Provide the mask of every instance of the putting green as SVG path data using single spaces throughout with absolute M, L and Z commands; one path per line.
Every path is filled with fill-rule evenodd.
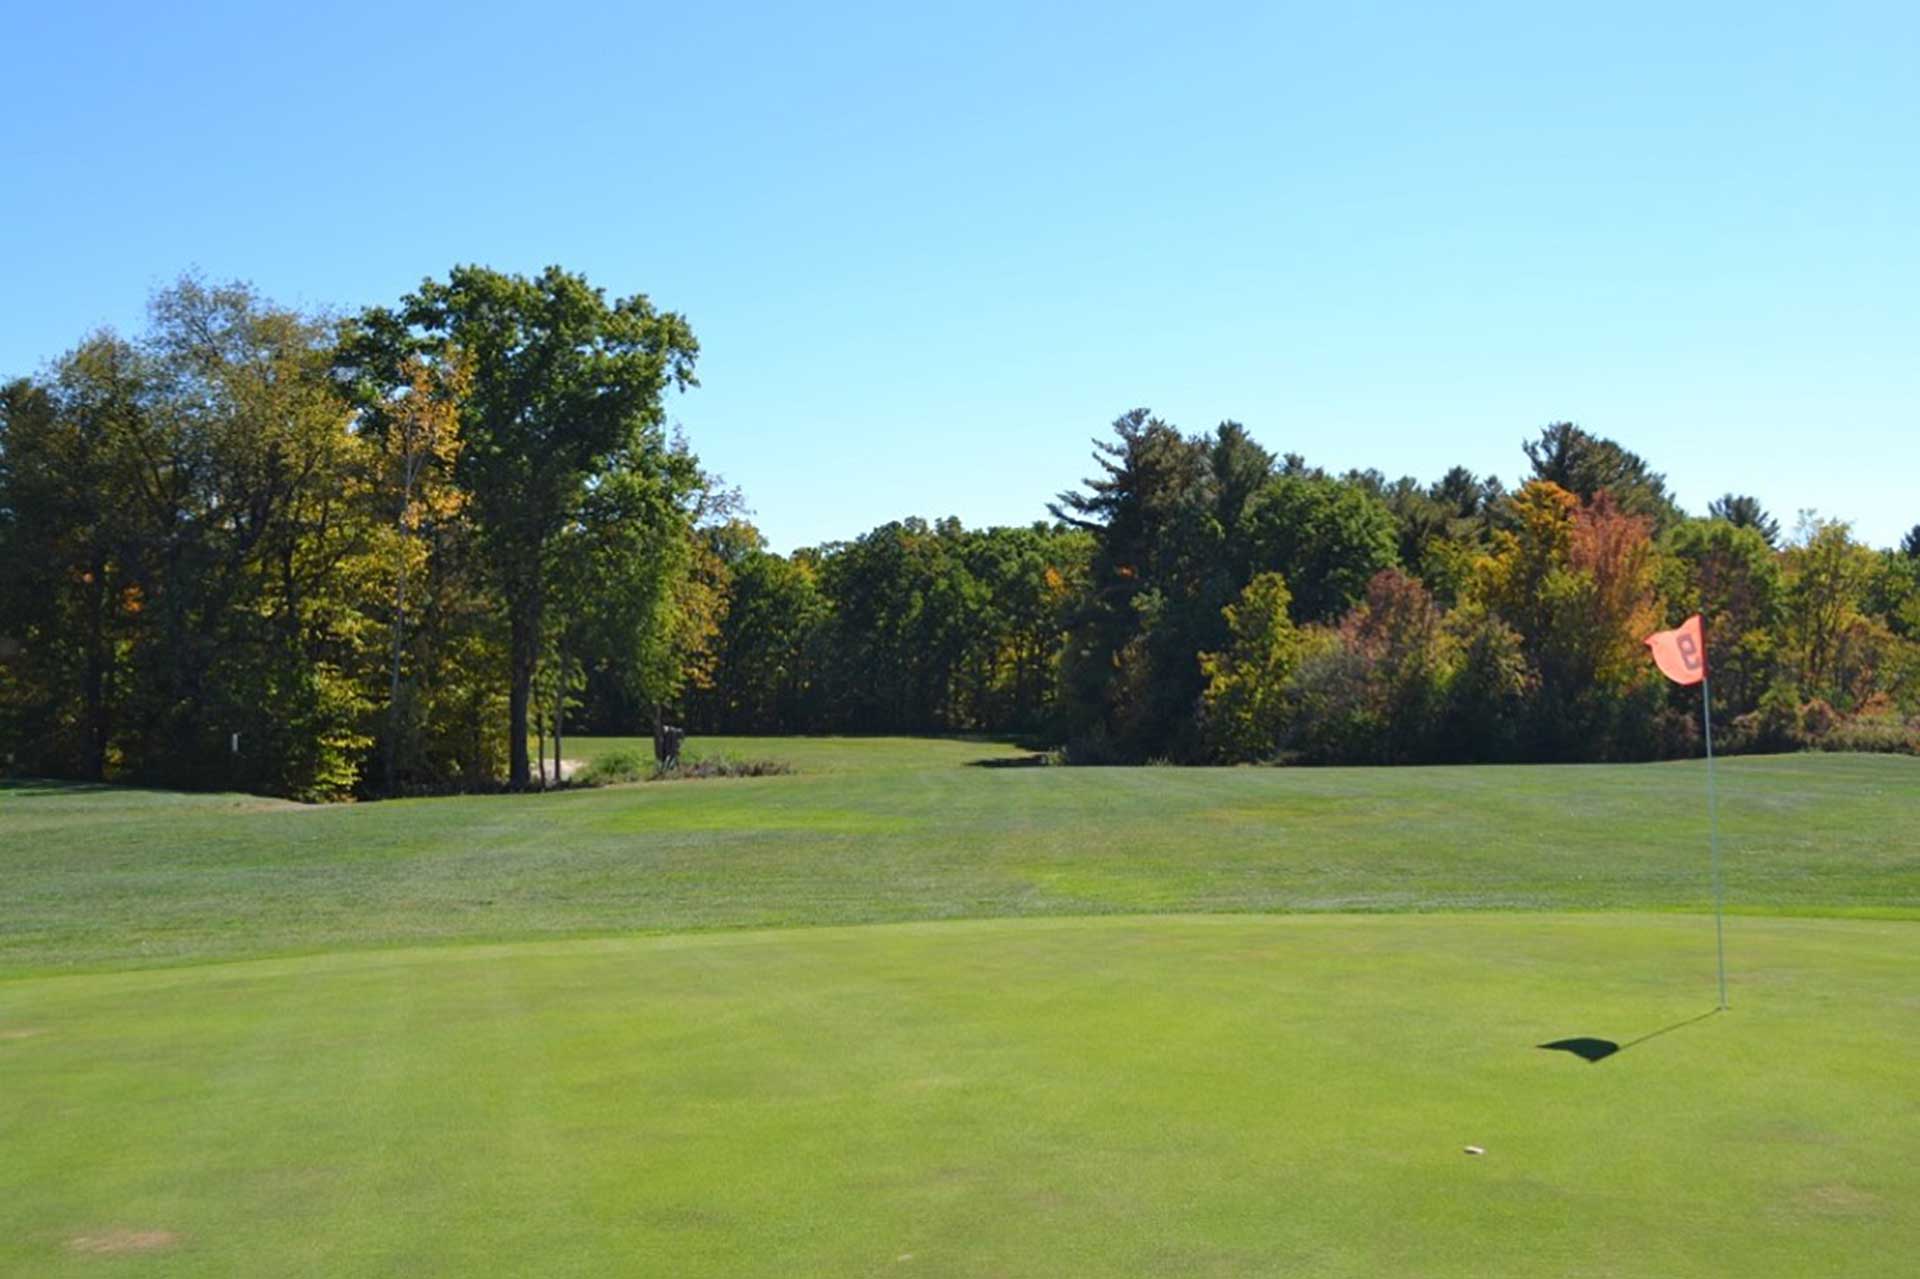
M 0 982 L 0 1273 L 12 1275 L 1013 1275 L 1909 1275 L 1920 1252 L 1920 924 L 1895 920 L 1737 919 L 1730 924 L 1734 1010 L 1712 1016 L 1712 923 L 1696 915 L 1473 915 L 1003 920 L 382 951 Z M 1534 1045 L 1579 1035 L 1628 1045 L 1596 1064 Z

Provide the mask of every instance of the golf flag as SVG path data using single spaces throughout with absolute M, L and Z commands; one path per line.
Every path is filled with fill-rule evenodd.
M 1655 633 L 1644 640 L 1651 650 L 1655 663 L 1663 674 L 1676 684 L 1689 685 L 1703 683 L 1706 673 L 1702 617 L 1696 613 L 1676 629 Z
M 1707 790 L 1719 984 L 1719 1009 L 1727 1008 L 1724 941 L 1723 896 L 1715 791 L 1710 687 L 1708 676 L 1702 616 L 1696 613 L 1676 629 L 1654 633 L 1644 640 L 1662 674 L 1675 683 L 1683 686 L 1702 685 L 1702 709 L 1707 768 Z

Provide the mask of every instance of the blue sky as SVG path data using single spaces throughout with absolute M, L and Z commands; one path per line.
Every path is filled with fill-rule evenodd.
M 671 406 L 705 462 L 740 487 L 776 549 L 847 536 L 903 514 L 1024 523 L 1089 470 L 1089 440 L 1137 404 L 1197 432 L 1236 417 L 1274 451 L 1431 478 L 1457 463 L 1515 478 L 1523 437 L 1568 418 L 1647 455 L 1691 509 L 1728 489 L 1758 494 L 1787 524 L 1801 506 L 1854 520 L 1864 538 L 1888 545 L 1920 517 L 1920 5 L 1423 4 L 513 7 L 478 4 L 15 6 L 0 97 L 0 374 L 26 373 L 97 325 L 137 328 L 147 293 L 185 268 L 252 281 L 279 300 L 341 309 L 390 300 L 459 261 L 529 272 L 554 261 L 688 315 L 702 342 L 701 386 Z

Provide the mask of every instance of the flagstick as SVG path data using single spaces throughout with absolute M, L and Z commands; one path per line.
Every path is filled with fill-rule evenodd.
M 1728 1009 L 1724 948 L 1723 895 L 1721 863 L 1718 834 L 1711 722 L 1710 679 L 1702 672 L 1703 705 L 1708 781 L 1711 855 L 1715 913 L 1719 992 L 1719 1010 Z

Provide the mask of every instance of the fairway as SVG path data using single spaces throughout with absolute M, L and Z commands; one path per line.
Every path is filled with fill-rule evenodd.
M 690 749 L 793 762 L 795 776 L 639 785 L 543 795 L 462 797 L 311 807 L 249 797 L 0 782 L 0 867 L 9 891 L 0 919 L 0 976 L 423 944 L 967 918 L 1175 912 L 1708 909 L 1703 769 L 1699 764 L 1307 769 L 1046 768 L 1014 766 L 1031 757 L 1010 746 L 964 740 L 868 739 L 699 739 Z M 1909 757 L 1803 755 L 1730 759 L 1720 767 L 1729 903 L 1736 912 L 1920 916 L 1920 761 Z M 609 743 L 574 739 L 567 753 L 588 758 Z
M 1725 769 L 1733 1010 L 1716 1015 L 1697 767 L 1345 770 L 980 767 L 1021 754 L 991 743 L 894 740 L 696 743 L 795 763 L 793 776 L 310 809 L 241 797 L 26 785 L 0 790 L 0 1145 L 0 1274 L 301 1275 L 1906 1275 L 1920 1249 L 1920 854 L 1920 763 L 1910 759 L 1804 756 L 1731 760 Z M 1596 1063 L 1539 1045 L 1584 1037 L 1622 1046 Z

